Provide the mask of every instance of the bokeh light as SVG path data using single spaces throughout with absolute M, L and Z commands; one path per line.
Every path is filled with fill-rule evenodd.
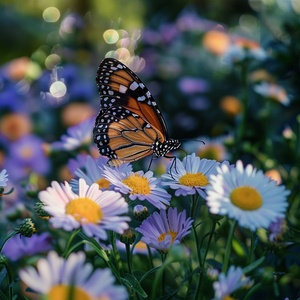
M 103 34 L 103 37 L 106 43 L 111 44 L 112 44 L 116 43 L 119 39 L 119 35 L 117 31 L 112 29 L 110 29 L 106 30 Z
M 60 16 L 60 11 L 55 7 L 49 7 L 45 9 L 43 13 L 43 17 L 45 21 L 50 23 L 57 22 L 59 20 Z
M 64 82 L 60 81 L 56 81 L 52 83 L 49 89 L 50 94 L 56 98 L 61 98 L 65 96 L 67 91 L 67 88 Z

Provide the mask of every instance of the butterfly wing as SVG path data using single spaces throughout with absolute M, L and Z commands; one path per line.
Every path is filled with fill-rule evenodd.
M 125 162 L 132 162 L 154 153 L 158 156 L 162 156 L 173 148 L 179 148 L 177 141 L 167 140 L 167 131 L 165 122 L 157 105 L 151 94 L 139 78 L 128 68 L 123 64 L 115 59 L 107 58 L 102 61 L 98 68 L 96 80 L 100 94 L 100 103 L 101 107 L 94 129 L 94 140 L 98 147 L 100 154 L 110 157 L 109 163 L 112 165 L 118 165 Z M 163 144 L 170 141 L 168 145 Z
M 162 133 L 166 140 L 168 138 L 166 124 L 156 102 L 149 91 L 141 80 L 126 66 L 117 60 L 112 58 L 105 58 L 100 64 L 97 73 L 96 80 L 100 94 L 100 104 L 102 108 L 119 105 L 137 114 Z

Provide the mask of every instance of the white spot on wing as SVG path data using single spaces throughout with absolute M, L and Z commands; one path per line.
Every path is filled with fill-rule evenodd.
M 123 85 L 120 85 L 119 90 L 120 93 L 124 93 L 125 94 L 127 90 L 127 87 Z
M 130 88 L 130 90 L 134 91 L 135 90 L 139 87 L 138 83 L 135 81 L 133 82 L 132 82 L 129 88 Z

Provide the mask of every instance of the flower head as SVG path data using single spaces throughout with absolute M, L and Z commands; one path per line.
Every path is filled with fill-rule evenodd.
M 135 229 L 143 235 L 142 239 L 147 245 L 156 249 L 164 253 L 168 251 L 170 247 L 174 244 L 179 244 L 183 237 L 187 235 L 190 231 L 191 225 L 193 221 L 191 218 L 186 218 L 186 212 L 185 210 L 180 213 L 177 213 L 177 208 L 170 207 L 167 212 L 165 210 L 161 210 L 160 213 L 154 212 L 151 216 L 144 220 L 140 227 Z
M 94 124 L 94 118 L 90 118 L 78 124 L 68 128 L 67 130 L 67 134 L 62 136 L 60 141 L 52 143 L 51 146 L 52 150 L 63 150 L 68 151 L 76 149 L 83 145 L 90 144 L 92 140 L 92 131 Z
M 5 254 L 10 260 L 15 261 L 27 256 L 30 257 L 34 255 L 39 253 L 46 252 L 52 249 L 52 239 L 48 233 L 43 233 L 41 234 L 35 234 L 30 237 L 16 235 L 9 239 L 5 244 L 3 250 L 3 254 Z
M 71 180 L 70 184 L 75 192 L 79 191 L 78 190 L 79 178 L 83 178 L 89 186 L 90 184 L 96 183 L 98 184 L 100 189 L 105 190 L 109 188 L 110 187 L 110 183 L 106 178 L 105 179 L 103 174 L 104 170 L 104 166 L 107 164 L 108 158 L 102 156 L 97 159 L 93 159 L 91 156 L 87 156 L 86 161 L 86 162 L 83 167 L 76 170 L 74 174 L 78 177 L 77 178 Z
M 219 300 L 232 299 L 231 297 L 230 299 L 230 294 L 244 286 L 245 286 L 250 283 L 250 278 L 244 276 L 243 273 L 242 268 L 238 267 L 231 266 L 228 271 L 226 275 L 224 273 L 220 273 L 218 277 L 218 281 L 214 282 L 213 286 L 215 292 L 215 296 L 214 300 Z
M 197 192 L 203 197 L 207 196 L 206 195 L 203 190 L 206 189 L 209 184 L 209 175 L 216 173 L 216 167 L 221 164 L 215 160 L 201 159 L 194 153 L 185 157 L 182 162 L 176 158 L 176 162 L 173 164 L 173 168 L 176 168 L 176 170 L 169 168 L 169 174 L 161 175 L 164 180 L 163 185 L 168 185 L 172 189 L 176 190 L 175 195 L 178 196 L 183 195 L 183 196 L 195 194 Z
M 165 209 L 169 203 L 171 196 L 163 189 L 159 187 L 160 181 L 153 176 L 153 172 L 149 171 L 145 173 L 143 171 L 133 172 L 131 171 L 131 167 L 125 163 L 126 168 L 122 166 L 122 169 L 119 167 L 113 169 L 111 168 L 105 167 L 104 174 L 105 178 L 113 185 L 114 189 L 125 195 L 128 194 L 130 200 L 138 200 L 142 201 L 146 200 L 156 207 L 160 209 Z
M 81 227 L 85 234 L 103 239 L 107 239 L 107 234 L 105 230 L 111 230 L 121 234 L 129 225 L 125 222 L 131 220 L 127 216 L 118 216 L 128 212 L 128 206 L 125 200 L 120 194 L 113 191 L 101 191 L 96 183 L 92 184 L 91 186 L 87 185 L 84 179 L 79 179 L 79 190 L 78 194 L 74 193 L 68 183 L 63 184 L 53 181 L 52 186 L 39 193 L 39 198 L 46 205 L 42 208 L 53 217 L 49 220 L 54 228 L 62 228 L 67 231 L 70 231 Z
M 289 193 L 284 186 L 278 186 L 276 182 L 264 175 L 262 171 L 257 171 L 251 164 L 244 168 L 242 162 L 238 161 L 235 168 L 230 169 L 227 165 L 223 165 L 217 169 L 218 174 L 210 176 L 211 185 L 207 189 L 207 204 L 211 213 L 214 214 L 225 215 L 238 221 L 239 225 L 243 227 L 247 227 L 253 231 L 260 227 L 264 228 L 268 228 L 270 224 L 278 218 L 283 218 L 288 205 L 286 199 Z
M 113 285 L 115 280 L 110 270 L 106 268 L 102 270 L 98 269 L 94 271 L 91 264 L 85 262 L 85 255 L 83 252 L 73 253 L 66 259 L 59 257 L 56 252 L 52 251 L 48 255 L 46 259 L 40 259 L 37 264 L 37 269 L 32 267 L 28 267 L 19 271 L 19 275 L 23 282 L 30 288 L 36 292 L 45 296 L 48 300 L 63 299 L 69 299 L 71 292 L 72 294 L 72 299 L 78 300 L 81 299 L 94 299 L 125 300 L 128 296 L 125 287 Z
M 7 179 L 8 175 L 7 171 L 8 170 L 4 169 L 0 172 L 0 188 L 2 188 L 6 186 L 7 185 L 8 177 Z
M 286 90 L 280 86 L 274 83 L 265 82 L 261 82 L 261 83 L 255 85 L 253 88 L 255 92 L 263 96 L 276 102 L 278 102 L 284 105 L 289 105 L 290 101 L 287 94 Z

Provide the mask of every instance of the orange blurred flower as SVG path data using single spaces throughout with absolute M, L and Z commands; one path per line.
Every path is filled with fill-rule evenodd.
M 76 102 L 68 104 L 63 110 L 62 113 L 62 120 L 65 126 L 68 127 L 76 125 L 91 117 L 96 114 L 95 110 L 88 104 L 84 103 Z
M 32 129 L 32 125 L 31 121 L 27 115 L 19 113 L 11 113 L 3 116 L 1 121 L 0 124 L 0 130 L 3 136 L 4 136 L 10 140 L 13 141 L 17 140 L 22 137 L 30 133 Z
M 211 52 L 216 55 L 220 55 L 224 54 L 227 50 L 230 44 L 230 39 L 228 35 L 229 34 L 223 33 L 225 32 L 214 30 L 210 30 L 212 31 L 208 31 L 204 36 L 202 42 L 204 47 Z
M 220 106 L 221 108 L 227 115 L 232 116 L 237 116 L 241 111 L 241 103 L 239 99 L 234 96 L 232 96 L 228 95 L 228 96 L 223 97 L 220 102 Z
M 267 171 L 266 170 L 265 175 L 269 177 L 273 180 L 277 182 L 278 185 L 282 183 L 282 180 L 281 175 L 278 170 L 275 169 L 271 169 Z

